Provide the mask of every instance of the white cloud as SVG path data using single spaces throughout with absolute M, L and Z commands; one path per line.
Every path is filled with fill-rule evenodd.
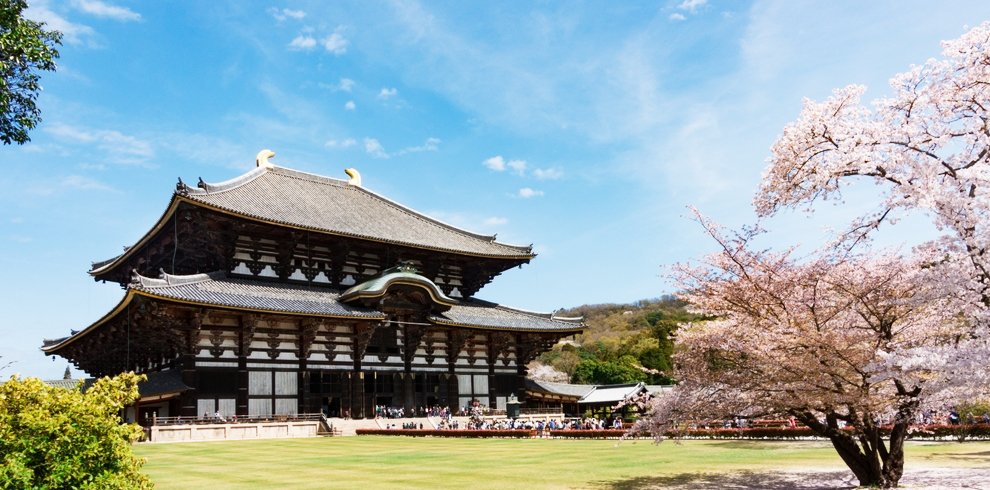
M 373 138 L 365 138 L 363 141 L 366 152 L 373 157 L 386 159 L 390 157 L 384 148 L 378 140 Z
M 694 13 L 700 8 L 707 4 L 707 0 L 685 0 L 680 4 L 678 6 L 679 9 Z
M 63 41 L 69 44 L 79 45 L 84 43 L 91 47 L 97 47 L 98 43 L 93 39 L 95 32 L 91 27 L 81 24 L 73 23 L 56 13 L 47 8 L 43 3 L 37 3 L 29 6 L 24 13 L 25 17 L 32 20 L 44 23 L 47 28 L 61 32 L 63 36 Z
M 533 169 L 532 173 L 534 177 L 540 180 L 554 180 L 559 179 L 563 177 L 563 171 L 558 167 L 553 167 L 544 169 L 540 168 Z
M 669 20 L 676 21 L 682 21 L 686 20 L 686 18 L 683 14 L 679 13 L 674 13 L 669 16 Z
M 114 189 L 108 185 L 89 177 L 77 175 L 70 175 L 60 179 L 60 184 L 63 188 L 85 190 L 113 191 Z
M 83 128 L 59 123 L 54 123 L 46 126 L 45 131 L 53 135 L 60 140 L 68 142 L 95 146 L 101 153 L 93 157 L 121 164 L 148 166 L 148 162 L 154 155 L 154 150 L 150 142 L 113 130 Z
M 45 184 L 31 186 L 26 189 L 29 194 L 40 196 L 50 196 L 58 194 L 68 190 L 101 191 L 108 192 L 117 192 L 117 190 L 110 186 L 93 178 L 79 175 L 68 175 L 57 180 L 43 183 Z
M 411 153 L 425 152 L 430 151 L 437 151 L 441 140 L 430 136 L 422 145 L 407 147 L 392 153 L 387 152 L 382 144 L 376 138 L 365 138 L 363 141 L 366 152 L 373 157 L 378 158 L 386 159 Z
M 344 108 L 347 110 L 352 111 L 356 109 L 356 105 L 354 101 L 353 100 L 349 100 L 344 104 Z
M 340 91 L 350 92 L 355 84 L 354 80 L 347 78 L 341 78 L 337 86 Z
M 289 44 L 289 49 L 302 50 L 309 50 L 313 49 L 316 45 L 316 39 L 310 36 L 306 35 L 299 35 L 292 40 Z
M 506 163 L 507 167 L 511 168 L 516 175 L 523 176 L 525 173 L 527 165 L 526 161 L 522 160 L 511 160 Z
M 140 21 L 142 17 L 139 13 L 133 11 L 127 8 L 109 4 L 98 0 L 73 0 L 73 6 L 85 13 L 96 16 L 125 22 L 132 21 Z
M 349 148 L 355 146 L 357 143 L 355 139 L 351 138 L 340 140 L 333 139 L 329 140 L 325 143 L 325 147 L 330 148 Z
M 542 196 L 544 195 L 543 191 L 533 189 L 528 187 L 525 187 L 518 190 L 517 196 L 521 198 L 525 199 Z
M 286 8 L 279 9 L 272 7 L 268 11 L 274 18 L 280 22 L 284 21 L 290 18 L 297 20 L 301 20 L 306 16 L 306 12 L 301 10 L 294 10 Z
M 382 88 L 377 97 L 384 100 L 397 95 L 397 88 Z
M 490 217 L 483 220 L 484 225 L 489 226 L 499 226 L 504 225 L 508 223 L 508 219 L 503 217 Z
M 441 140 L 430 136 L 422 145 L 403 148 L 391 156 L 398 156 L 410 153 L 414 153 L 432 151 L 437 151 Z
M 496 156 L 489 158 L 482 162 L 488 168 L 495 171 L 501 172 L 505 170 L 505 162 L 502 156 Z
M 321 44 L 327 51 L 336 55 L 340 55 L 345 53 L 349 42 L 341 33 L 339 27 L 334 33 L 322 39 Z

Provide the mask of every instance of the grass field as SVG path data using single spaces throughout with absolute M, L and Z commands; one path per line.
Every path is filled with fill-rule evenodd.
M 360 436 L 350 437 L 137 445 L 134 452 L 148 460 L 144 468 L 160 489 L 285 488 L 524 488 L 528 489 L 665 487 L 669 484 L 685 484 L 704 474 L 740 475 L 751 483 L 766 472 L 804 470 L 845 470 L 827 442 L 687 441 L 679 445 L 668 441 L 658 446 L 646 441 L 559 440 L 457 439 Z M 990 468 L 990 442 L 968 443 L 908 443 L 906 467 Z M 766 481 L 767 488 L 775 485 L 774 481 Z

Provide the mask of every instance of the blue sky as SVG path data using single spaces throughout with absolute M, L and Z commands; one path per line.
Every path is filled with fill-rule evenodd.
M 990 17 L 990 2 L 836 2 L 679 0 L 664 2 L 156 2 L 79 0 L 35 2 L 28 15 L 65 33 L 58 72 L 44 75 L 40 105 L 44 119 L 26 146 L 0 146 L 0 241 L 1 361 L 15 362 L 1 374 L 60 377 L 67 362 L 44 357 L 38 349 L 43 338 L 62 336 L 99 318 L 123 296 L 117 285 L 95 283 L 86 273 L 91 262 L 111 257 L 138 239 L 163 212 L 177 179 L 219 182 L 250 170 L 259 149 L 275 150 L 275 164 L 343 179 L 345 167 L 360 169 L 366 187 L 413 208 L 469 230 L 497 234 L 501 242 L 534 245 L 539 256 L 529 265 L 505 273 L 479 293 L 479 297 L 523 308 L 546 311 L 588 303 L 628 302 L 672 292 L 661 267 L 698 257 L 712 248 L 699 226 L 686 218 L 689 204 L 730 227 L 754 221 L 750 203 L 774 138 L 800 111 L 802 96 L 820 100 L 847 83 L 866 84 L 870 98 L 884 95 L 889 77 L 940 53 L 939 43 Z M 826 227 L 840 228 L 852 209 L 870 200 L 872 188 L 851 191 L 848 206 L 821 208 L 814 216 L 788 215 L 772 220 L 772 245 L 816 242 Z M 884 244 L 909 243 L 931 233 L 923 219 L 908 220 L 885 235 Z

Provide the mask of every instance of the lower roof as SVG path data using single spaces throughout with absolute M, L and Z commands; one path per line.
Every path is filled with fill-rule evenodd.
M 341 300 L 341 293 L 334 289 L 228 277 L 223 271 L 214 273 L 177 276 L 163 273 L 160 278 L 149 278 L 135 274 L 125 296 L 116 307 L 90 326 L 67 337 L 45 341 L 41 350 L 51 353 L 111 321 L 126 310 L 128 304 L 138 296 L 174 303 L 209 308 L 313 317 L 364 320 L 385 320 L 386 316 L 381 311 Z M 427 320 L 438 326 L 462 327 L 475 329 L 526 332 L 580 333 L 584 328 L 579 319 L 563 318 L 506 307 L 495 303 L 473 299 L 456 300 L 448 311 L 431 314 Z
M 191 389 L 188 385 L 182 382 L 180 372 L 175 370 L 165 370 L 146 373 L 147 379 L 138 383 L 139 402 L 154 398 L 161 400 Z M 48 385 L 60 388 L 88 390 L 96 380 L 95 378 L 85 378 L 83 379 L 71 379 L 49 380 L 43 381 Z

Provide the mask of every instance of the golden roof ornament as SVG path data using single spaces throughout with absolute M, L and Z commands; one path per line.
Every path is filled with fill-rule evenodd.
M 346 168 L 345 173 L 351 178 L 348 180 L 348 184 L 358 187 L 362 187 L 362 182 L 360 173 L 356 169 L 352 168 Z
M 263 149 L 257 154 L 256 159 L 256 163 L 257 167 L 273 168 L 275 166 L 268 160 L 276 155 L 271 149 Z

